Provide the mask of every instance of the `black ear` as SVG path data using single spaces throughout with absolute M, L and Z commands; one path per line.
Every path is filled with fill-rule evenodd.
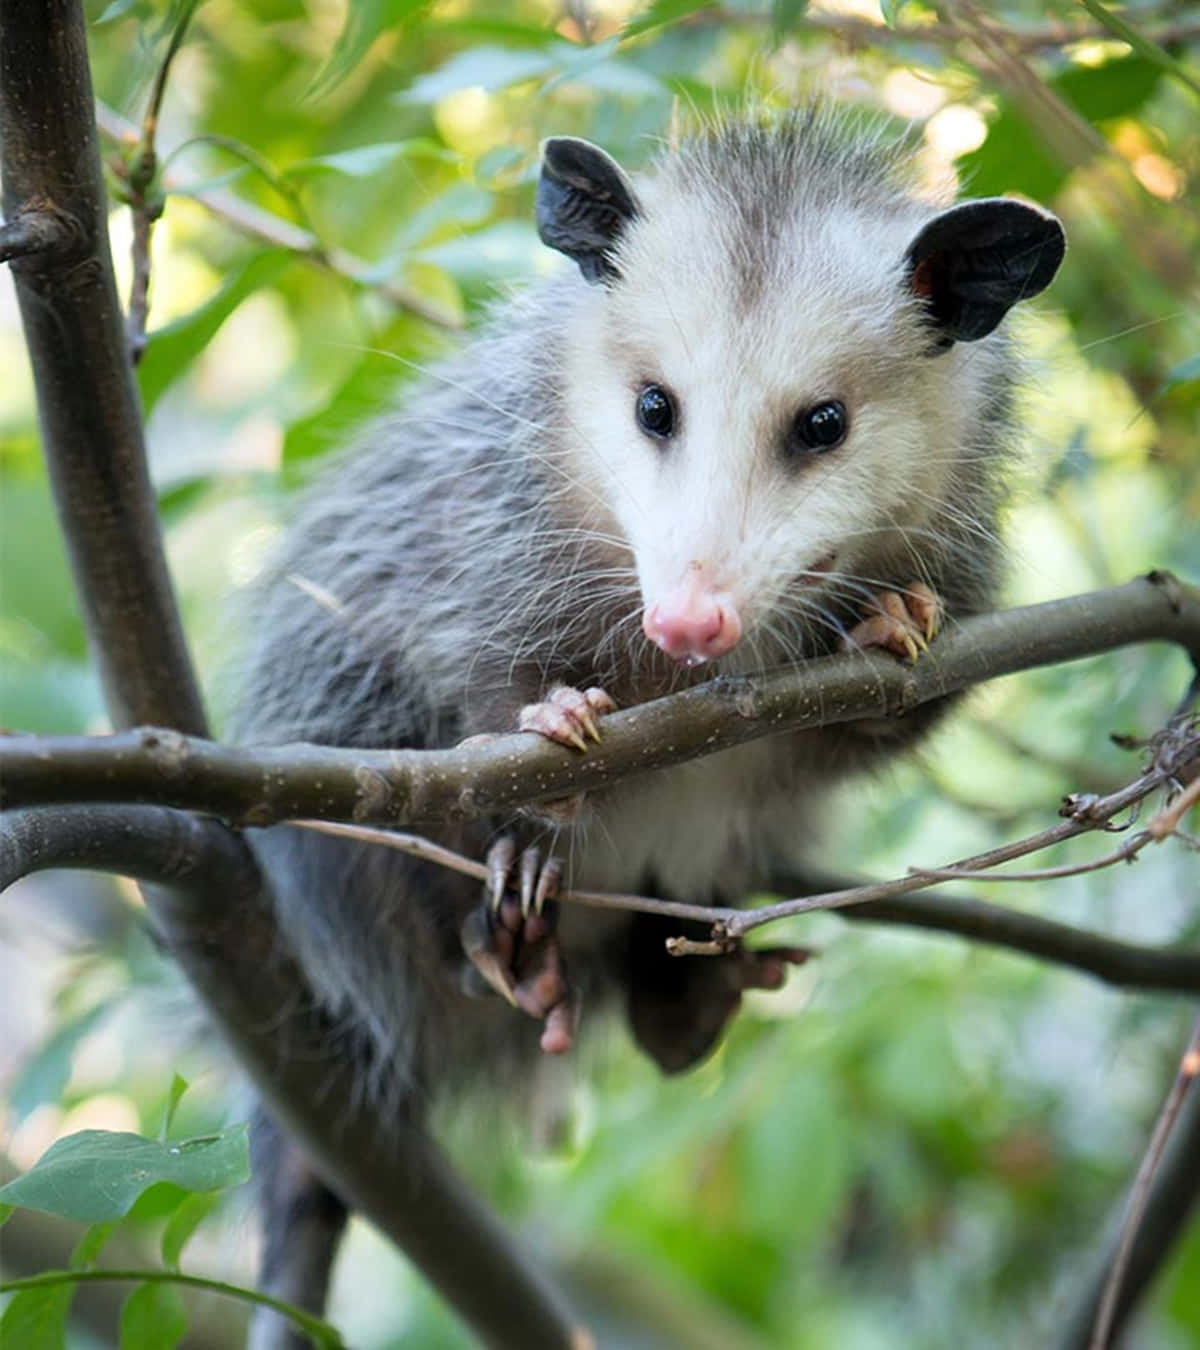
M 929 314 L 946 346 L 955 341 L 974 341 L 991 333 L 1014 303 L 1038 294 L 1050 283 L 1064 255 L 1065 235 L 1057 217 L 1040 209 L 1005 197 L 967 201 L 938 215 L 920 231 L 907 250 L 908 283 L 916 295 L 926 300 Z
M 600 282 L 617 275 L 608 252 L 628 222 L 638 214 L 638 204 L 627 176 L 617 163 L 601 149 L 583 139 L 560 137 L 546 140 L 542 147 L 542 165 L 536 198 L 536 221 L 540 238 L 546 244 L 575 260 L 588 282 Z

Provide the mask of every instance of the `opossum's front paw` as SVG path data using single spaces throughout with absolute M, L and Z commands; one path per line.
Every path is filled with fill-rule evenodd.
M 939 630 L 944 617 L 944 608 L 941 600 L 931 588 L 920 582 L 913 582 L 904 592 L 890 591 L 880 592 L 871 603 L 869 615 L 847 633 L 842 643 L 844 650 L 874 646 L 883 647 L 898 656 L 915 662 Z
M 479 978 L 515 1007 L 544 1022 L 540 1047 L 548 1054 L 562 1054 L 572 1047 L 577 1013 L 567 978 L 565 962 L 556 934 L 557 910 L 555 899 L 561 883 L 562 863 L 554 858 L 543 859 L 535 847 L 526 848 L 519 856 L 512 836 L 500 836 L 487 854 L 488 879 L 483 903 L 468 915 L 461 928 L 462 947 L 470 962 L 468 992 L 476 992 Z
M 518 720 L 519 730 L 535 732 L 556 743 L 583 751 L 587 748 L 588 739 L 599 742 L 600 735 L 597 723 L 599 718 L 615 710 L 616 704 L 603 689 L 592 687 L 582 691 L 568 685 L 559 685 L 552 688 L 544 700 L 522 707 Z

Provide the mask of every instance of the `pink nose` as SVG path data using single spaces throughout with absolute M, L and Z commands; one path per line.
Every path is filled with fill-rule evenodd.
M 720 657 L 733 649 L 740 639 L 742 631 L 741 620 L 731 596 L 727 592 L 715 590 L 703 581 L 699 567 L 689 568 L 684 581 L 645 608 L 642 626 L 647 637 L 669 655 L 687 665 L 694 665 Z

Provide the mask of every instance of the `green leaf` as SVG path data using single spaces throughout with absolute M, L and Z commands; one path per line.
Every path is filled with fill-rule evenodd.
M 561 42 L 545 50 L 514 49 L 493 45 L 483 45 L 458 52 L 432 72 L 419 77 L 397 97 L 402 102 L 431 104 L 463 89 L 477 87 L 489 92 L 496 92 L 530 80 L 545 77 L 560 68 L 569 45 Z
M 67 1320 L 74 1289 L 71 1283 L 57 1285 L 20 1290 L 16 1293 L 0 1318 L 0 1345 L 18 1350 L 65 1350 Z
M 567 47 L 564 53 L 559 73 L 546 82 L 545 93 L 562 83 L 578 82 L 591 89 L 618 97 L 651 97 L 662 92 L 664 87 L 661 80 L 655 75 L 630 62 L 616 57 L 617 42 L 616 38 L 582 47 Z
M 18 620 L 43 639 L 54 655 L 82 660 L 87 654 L 80 613 L 58 523 L 49 495 L 41 484 L 7 477 L 0 492 L 0 580 L 3 601 L 0 605 L 0 621 L 5 625 Z M 12 677 L 12 661 L 0 645 L 0 666 L 6 681 Z
M 176 1110 L 182 1098 L 188 1089 L 189 1084 L 181 1075 L 175 1073 L 168 1093 L 168 1097 L 164 1107 L 163 1119 L 159 1131 L 159 1142 L 166 1142 Z
M 178 1290 L 167 1284 L 155 1282 L 143 1284 L 132 1291 L 123 1304 L 120 1320 L 120 1350 L 174 1350 L 187 1330 L 187 1317 Z
M 500 145 L 492 148 L 479 157 L 474 167 L 475 180 L 485 186 L 502 175 L 522 164 L 526 157 L 525 151 L 519 147 L 507 145 Z
M 273 283 L 293 259 L 287 250 L 275 249 L 258 253 L 232 272 L 218 291 L 206 302 L 190 314 L 150 334 L 147 348 L 138 368 L 138 380 L 147 417 L 168 387 L 183 374 L 212 339 L 229 316 L 254 292 Z
M 192 1191 L 221 1190 L 240 1184 L 249 1178 L 246 1125 L 238 1125 L 212 1135 L 166 1144 L 129 1133 L 87 1130 L 57 1141 L 28 1172 L 0 1188 L 0 1200 L 86 1222 L 102 1222 L 123 1217 L 144 1190 L 159 1182 L 168 1182 Z
M 115 1229 L 116 1221 L 92 1224 L 86 1229 L 71 1254 L 68 1264 L 73 1268 L 92 1266 Z
M 1187 68 L 1159 45 L 1143 35 L 1137 28 L 1096 0 L 1081 0 L 1082 5 L 1115 35 L 1127 43 L 1141 58 L 1158 66 L 1178 80 L 1195 93 L 1200 95 L 1200 85 Z
M 18 1124 L 42 1104 L 59 1102 L 70 1076 L 74 1054 L 78 1045 L 110 1010 L 111 1004 L 103 1001 L 63 1023 L 23 1066 L 9 1092 L 9 1104 Z
M 902 11 L 908 0 L 880 0 L 880 10 L 886 24 L 890 27 L 895 27 Z
M 414 350 L 414 332 L 420 329 L 420 322 L 399 314 L 389 325 L 375 335 L 375 345 L 351 365 L 333 392 L 320 401 L 316 411 L 292 422 L 287 430 L 282 451 L 283 464 L 293 479 L 304 476 L 306 462 L 347 444 L 364 421 L 378 415 L 380 408 L 391 405 L 398 385 L 414 377 L 414 364 L 396 358 L 396 353 Z M 425 341 L 419 350 L 429 352 Z
M 288 176 L 311 172 L 329 171 L 353 178 L 370 178 L 386 170 L 398 159 L 413 159 L 454 164 L 459 164 L 461 156 L 430 137 L 417 137 L 401 141 L 376 143 L 299 161 L 289 166 L 287 172 Z
M 397 27 L 420 11 L 430 7 L 431 0 L 355 0 L 346 6 L 344 22 L 329 58 L 320 69 L 306 92 L 308 98 L 317 99 L 329 94 L 359 63 L 373 44 L 388 30 Z
M 772 0 L 771 11 L 771 28 L 777 38 L 791 32 L 808 7 L 808 0 Z
M 959 159 L 959 166 L 971 194 L 983 196 L 1018 190 L 1037 200 L 1050 200 L 1067 177 L 1068 169 L 1045 145 L 1044 140 L 1015 105 L 1006 103 L 990 126 L 984 145 Z M 1080 116 L 1093 123 L 1130 115 L 1144 104 L 1161 80 L 1161 70 L 1137 57 L 1124 57 L 1097 67 L 1073 66 L 1048 83 Z
M 161 1241 L 161 1253 L 164 1264 L 172 1268 L 178 1268 L 183 1249 L 199 1225 L 216 1206 L 218 1195 L 215 1191 L 190 1194 L 184 1198 L 166 1224 Z
M 419 209 L 410 212 L 397 232 L 390 250 L 391 254 L 402 253 L 424 242 L 432 235 L 448 226 L 454 226 L 456 232 L 479 225 L 486 221 L 494 209 L 495 201 L 493 194 L 478 186 L 463 182 L 453 184 Z M 385 275 L 394 264 L 383 258 L 378 266 Z
M 1097 67 L 1073 66 L 1051 81 L 1051 87 L 1088 121 L 1097 122 L 1128 116 L 1138 111 L 1151 96 L 1161 81 L 1162 71 L 1152 63 L 1136 56 L 1113 59 Z
M 143 22 L 153 15 L 154 11 L 153 6 L 146 0 L 113 0 L 93 22 L 98 25 L 111 22 L 130 14 L 136 14 Z
M 511 220 L 503 220 L 470 234 L 451 237 L 421 249 L 413 255 L 415 260 L 430 263 L 447 271 L 461 287 L 509 283 L 519 278 L 535 276 L 545 257 L 545 251 L 532 224 Z
M 629 21 L 622 32 L 622 39 L 634 38 L 656 29 L 666 27 L 693 13 L 711 8 L 707 0 L 656 0 L 644 12 Z M 803 9 L 808 0 L 800 0 L 799 8 Z

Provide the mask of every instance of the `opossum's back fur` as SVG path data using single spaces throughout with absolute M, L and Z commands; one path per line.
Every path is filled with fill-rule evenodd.
M 830 651 L 873 589 L 925 579 L 946 599 L 951 620 L 990 604 L 996 572 L 997 469 L 1008 452 L 1010 357 L 1000 335 L 931 358 L 917 307 L 898 284 L 904 244 L 939 205 L 907 190 L 905 160 L 880 142 L 849 138 L 836 122 L 801 114 L 770 127 L 733 121 L 666 152 L 639 191 L 645 211 L 616 252 L 621 275 L 611 288 L 589 286 L 572 270 L 497 310 L 483 334 L 326 471 L 308 496 L 250 610 L 254 633 L 235 732 L 242 741 L 431 747 L 514 726 L 517 710 L 558 682 L 603 685 L 623 704 L 714 674 L 682 671 L 641 637 L 640 530 L 655 539 L 716 523 L 742 551 L 760 611 L 753 634 L 718 668 L 733 669 Z M 458 923 L 479 895 L 471 883 L 388 852 L 276 829 L 259 842 L 277 893 L 282 927 L 332 1016 L 364 1032 L 378 1073 L 404 1090 L 536 1053 L 537 1026 L 502 1007 L 458 994 Z M 557 843 L 580 883 L 730 900 L 766 881 L 775 862 L 793 862 L 807 804 L 843 772 L 887 751 L 888 740 L 842 730 L 766 741 L 622 786 L 595 799 L 579 825 Z M 788 371 L 792 347 L 799 381 L 815 365 L 863 393 L 861 461 L 844 461 L 828 488 L 777 483 L 754 403 L 756 372 Z M 630 504 L 655 454 L 633 431 L 630 375 L 674 351 L 697 370 L 695 446 L 708 436 L 704 483 L 732 474 L 726 495 L 688 516 L 700 487 Z M 620 983 L 621 931 L 572 911 L 563 919 L 572 979 L 586 990 Z M 817 598 L 792 595 L 791 539 L 807 528 L 818 541 L 825 517 L 846 533 L 855 571 L 833 576 Z M 479 853 L 489 834 L 483 828 L 442 831 L 447 841 Z

